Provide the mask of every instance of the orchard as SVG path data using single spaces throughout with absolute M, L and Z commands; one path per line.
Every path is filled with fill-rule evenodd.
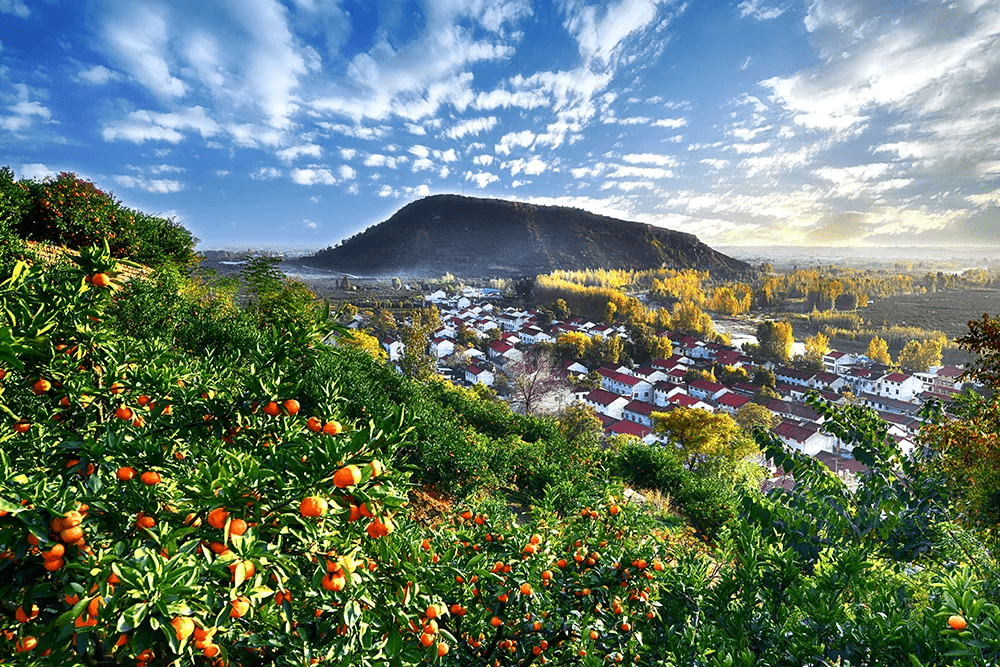
M 287 323 L 262 330 L 252 346 L 188 348 L 169 335 L 129 336 L 113 324 L 122 308 L 180 327 L 161 311 L 188 286 L 136 305 L 107 246 L 84 248 L 71 265 L 48 267 L 18 263 L 0 286 L 3 326 L 0 330 L 0 663 L 21 665 L 492 665 L 821 665 L 979 665 L 1000 658 L 1000 627 L 995 560 L 969 537 L 935 541 L 918 556 L 900 557 L 886 543 L 900 526 L 878 524 L 901 513 L 897 487 L 879 487 L 872 526 L 863 527 L 865 486 L 852 506 L 833 481 L 814 469 L 814 491 L 770 498 L 753 495 L 711 541 L 656 507 L 623 503 L 621 478 L 609 477 L 616 451 L 590 452 L 575 462 L 609 476 L 599 488 L 541 489 L 533 502 L 512 513 L 502 489 L 475 486 L 450 509 L 433 515 L 415 507 L 417 483 L 433 478 L 459 459 L 419 440 L 428 427 L 428 406 L 359 406 L 355 387 L 391 389 L 412 382 L 356 360 L 364 353 L 327 347 L 328 312 L 311 323 Z M 466 419 L 483 427 L 468 445 L 520 422 L 490 403 Z M 525 487 L 539 484 L 540 444 L 516 438 L 523 455 L 511 467 Z M 355 360 L 353 375 L 326 378 L 316 370 L 340 354 Z M 655 456 L 635 476 L 658 480 Z M 470 426 L 447 424 L 434 433 L 461 433 Z M 491 400 L 447 395 L 456 405 Z M 933 535 L 955 534 L 959 527 L 948 524 Z M 858 422 L 859 439 L 876 428 Z

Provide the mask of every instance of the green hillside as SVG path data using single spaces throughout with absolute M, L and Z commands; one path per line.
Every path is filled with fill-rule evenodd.
M 957 421 L 939 414 L 923 459 L 904 459 L 882 423 L 866 410 L 815 405 L 871 469 L 854 493 L 812 458 L 789 454 L 765 434 L 757 444 L 801 483 L 793 490 L 762 495 L 744 465 L 717 451 L 686 467 L 679 450 L 623 440 L 602 446 L 598 428 L 577 412 L 557 420 L 520 416 L 489 395 L 402 376 L 353 345 L 323 306 L 263 261 L 246 267 L 243 285 L 198 279 L 177 263 L 164 262 L 147 277 L 125 281 L 109 248 L 81 245 L 79 256 L 48 267 L 14 261 L 0 280 L 0 304 L 6 317 L 0 343 L 0 662 L 23 665 L 563 665 L 948 665 L 993 665 L 1000 657 L 1000 578 L 994 553 L 997 403 L 970 403 Z M 642 490 L 650 502 L 625 502 L 625 486 Z M 976 460 L 961 461 L 976 446 Z

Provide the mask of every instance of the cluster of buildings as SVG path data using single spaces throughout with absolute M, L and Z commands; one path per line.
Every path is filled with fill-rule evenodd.
M 760 404 L 776 417 L 775 435 L 793 449 L 817 457 L 848 481 L 864 467 L 852 458 L 851 447 L 821 429 L 824 417 L 804 402 L 807 394 L 814 391 L 835 404 L 844 405 L 849 401 L 873 408 L 889 425 L 889 433 L 906 453 L 912 450 L 921 422 L 918 412 L 930 397 L 946 398 L 962 389 L 959 367 L 942 366 L 925 373 L 913 373 L 873 363 L 864 356 L 830 350 L 822 359 L 822 370 L 813 371 L 754 361 L 740 349 L 665 330 L 658 335 L 669 337 L 673 355 L 636 366 L 609 364 L 591 370 L 578 361 L 563 363 L 568 386 L 576 399 L 591 407 L 600 418 L 608 435 L 629 434 L 649 443 L 666 443 L 664 437 L 653 432 L 653 413 L 684 407 L 734 415 L 750 402 Z M 564 321 L 544 322 L 536 311 L 496 307 L 489 298 L 470 295 L 437 300 L 443 322 L 428 345 L 432 355 L 442 361 L 455 354 L 460 329 L 480 343 L 462 352 L 464 373 L 450 374 L 453 383 L 492 385 L 499 371 L 511 360 L 520 360 L 530 348 L 542 342 L 555 343 L 562 332 L 579 332 L 589 336 L 628 338 L 624 327 L 596 323 L 576 317 Z M 748 378 L 759 378 L 758 367 L 769 368 L 777 382 L 772 387 L 748 380 L 725 385 L 690 371 L 703 371 L 709 375 L 716 366 L 747 370 Z M 381 340 L 392 362 L 403 353 L 400 342 L 390 339 Z M 593 370 L 600 378 L 600 388 L 582 388 L 583 380 Z

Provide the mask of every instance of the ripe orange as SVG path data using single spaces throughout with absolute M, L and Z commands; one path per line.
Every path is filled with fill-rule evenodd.
M 32 389 L 35 394 L 38 395 L 44 394 L 50 390 L 52 385 L 49 381 L 43 378 L 40 378 L 33 384 Z
M 381 461 L 376 459 L 371 462 L 370 465 L 372 472 L 372 478 L 378 477 L 380 475 L 384 472 L 385 468 Z
M 13 429 L 15 433 L 22 434 L 30 430 L 31 426 L 31 422 L 20 420 L 13 425 Z
M 153 486 L 161 482 L 161 476 L 158 472 L 154 471 L 145 471 L 140 477 L 141 481 L 148 486 Z
M 344 589 L 346 585 L 346 578 L 340 573 L 329 573 L 324 576 L 321 582 L 322 587 L 326 590 L 334 592 L 338 592 Z
M 495 616 L 493 617 L 492 617 L 490 622 L 493 627 L 499 627 L 504 622 L 499 618 Z
M 111 278 L 107 274 L 102 272 L 103 273 L 97 273 L 92 276 L 90 281 L 93 286 L 97 287 L 108 287 L 111 283 Z
M 205 647 L 202 652 L 206 657 L 210 658 L 214 658 L 218 656 L 221 652 L 221 648 L 216 644 L 212 643 Z
M 425 614 L 428 619 L 435 619 L 441 616 L 444 610 L 443 605 L 431 604 L 425 609 Z
M 345 488 L 357 485 L 361 480 L 362 474 L 358 466 L 352 464 L 343 467 L 336 472 L 333 477 L 334 484 L 339 488 Z
M 37 646 L 38 642 L 36 638 L 32 636 L 25 636 L 16 643 L 15 648 L 15 652 L 27 652 L 33 650 Z
M 277 416 L 280 412 L 280 408 L 278 404 L 274 401 L 270 401 L 264 406 L 263 411 L 266 414 L 270 416 Z
M 232 574 L 234 579 L 241 568 L 242 570 L 244 579 L 249 579 L 253 577 L 256 571 L 254 563 L 248 560 L 246 561 L 238 560 L 229 565 L 229 569 Z
M 421 634 L 419 641 L 423 647 L 429 647 L 434 641 L 434 635 L 426 633 Z
M 60 533 L 60 539 L 65 543 L 74 543 L 83 537 L 83 530 L 78 526 L 72 526 L 74 527 L 64 528 Z
M 241 536 L 246 533 L 249 527 L 246 521 L 242 519 L 237 518 L 230 521 L 230 534 L 233 535 Z
M 154 518 L 150 516 L 142 515 L 137 518 L 136 523 L 137 527 L 147 529 L 153 528 L 157 524 Z
M 222 507 L 218 507 L 209 512 L 207 519 L 210 526 L 219 529 L 223 529 L 229 516 L 228 512 Z
M 65 563 L 62 558 L 56 558 L 54 559 L 48 559 L 44 560 L 43 565 L 46 570 L 51 572 L 60 569 Z
M 62 544 L 56 543 L 51 549 L 42 553 L 43 559 L 46 560 L 53 560 L 58 559 L 63 557 L 65 553 L 65 548 Z
M 233 618 L 241 618 L 246 614 L 250 607 L 250 600 L 244 596 L 240 596 L 230 602 L 231 606 L 230 616 Z
M 948 619 L 948 624 L 953 630 L 960 631 L 964 630 L 967 626 L 967 623 L 963 616 L 959 615 L 951 615 Z
M 369 537 L 375 539 L 387 536 L 393 532 L 395 527 L 394 524 L 390 518 L 386 517 L 384 522 L 377 518 L 373 520 L 371 524 L 367 527 L 366 531 Z
M 294 399 L 288 399 L 283 402 L 283 406 L 286 412 L 289 416 L 293 416 L 297 414 L 300 409 L 300 405 L 298 401 Z
M 446 643 L 440 642 L 437 646 L 437 653 L 439 657 L 443 657 L 445 655 L 449 652 L 449 647 Z
M 316 517 L 324 515 L 328 508 L 328 503 L 324 498 L 317 496 L 310 496 L 303 499 L 300 504 L 300 514 L 305 517 Z
M 307 428 L 311 431 L 316 432 L 320 432 L 323 427 L 322 421 L 318 417 L 312 416 L 307 421 Z
M 118 479 L 122 481 L 128 481 L 132 480 L 135 476 L 136 472 L 134 468 L 128 466 L 124 466 L 118 469 L 117 474 Z
M 342 432 L 342 425 L 336 421 L 324 423 L 323 429 L 323 433 L 327 435 L 333 436 L 337 435 Z
M 26 623 L 38 617 L 39 609 L 37 604 L 32 604 L 30 614 L 26 613 L 22 606 L 18 606 L 15 613 L 16 620 L 21 623 Z
M 532 596 L 533 592 L 532 588 L 529 583 L 526 582 L 521 584 L 520 589 L 521 594 L 525 596 Z
M 124 421 L 131 421 L 133 418 L 133 412 L 130 407 L 124 406 L 120 406 L 115 413 L 116 417 Z
M 136 400 L 137 404 L 141 407 L 145 407 L 146 405 L 150 403 L 151 399 L 148 395 L 140 395 Z

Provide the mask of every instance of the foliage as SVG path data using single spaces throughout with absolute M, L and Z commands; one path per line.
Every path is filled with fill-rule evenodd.
M 937 340 L 929 339 L 922 342 L 914 340 L 908 341 L 901 351 L 897 359 L 897 364 L 902 367 L 916 372 L 926 372 L 933 366 L 940 366 L 942 357 L 942 344 Z
M 888 344 L 885 340 L 875 335 L 870 341 L 867 350 L 866 356 L 873 361 L 887 365 L 891 364 L 891 358 L 889 353 Z
M 756 331 L 760 356 L 765 359 L 777 363 L 787 363 L 791 357 L 792 347 L 794 343 L 794 337 L 791 324 L 787 320 L 782 322 L 772 321 L 765 321 L 758 324 Z
M 753 440 L 745 437 L 743 432 L 731 416 L 724 413 L 712 413 L 705 410 L 679 407 L 667 412 L 653 412 L 653 433 L 664 435 L 681 450 L 686 465 L 690 468 L 716 469 L 723 462 L 732 462 L 741 460 L 760 452 Z
M 186 266 L 194 260 L 193 249 L 196 241 L 189 231 L 175 221 L 145 214 L 125 207 L 111 194 L 98 189 L 92 182 L 80 178 L 75 174 L 65 172 L 41 182 L 22 180 L 17 185 L 20 194 L 16 208 L 20 215 L 13 222 L 15 229 L 25 238 L 78 248 L 106 240 L 114 257 L 125 258 L 153 266 L 172 261 Z M 27 203 L 24 199 L 25 193 L 31 199 Z M 9 181 L 9 169 L 6 177 L 0 180 Z

